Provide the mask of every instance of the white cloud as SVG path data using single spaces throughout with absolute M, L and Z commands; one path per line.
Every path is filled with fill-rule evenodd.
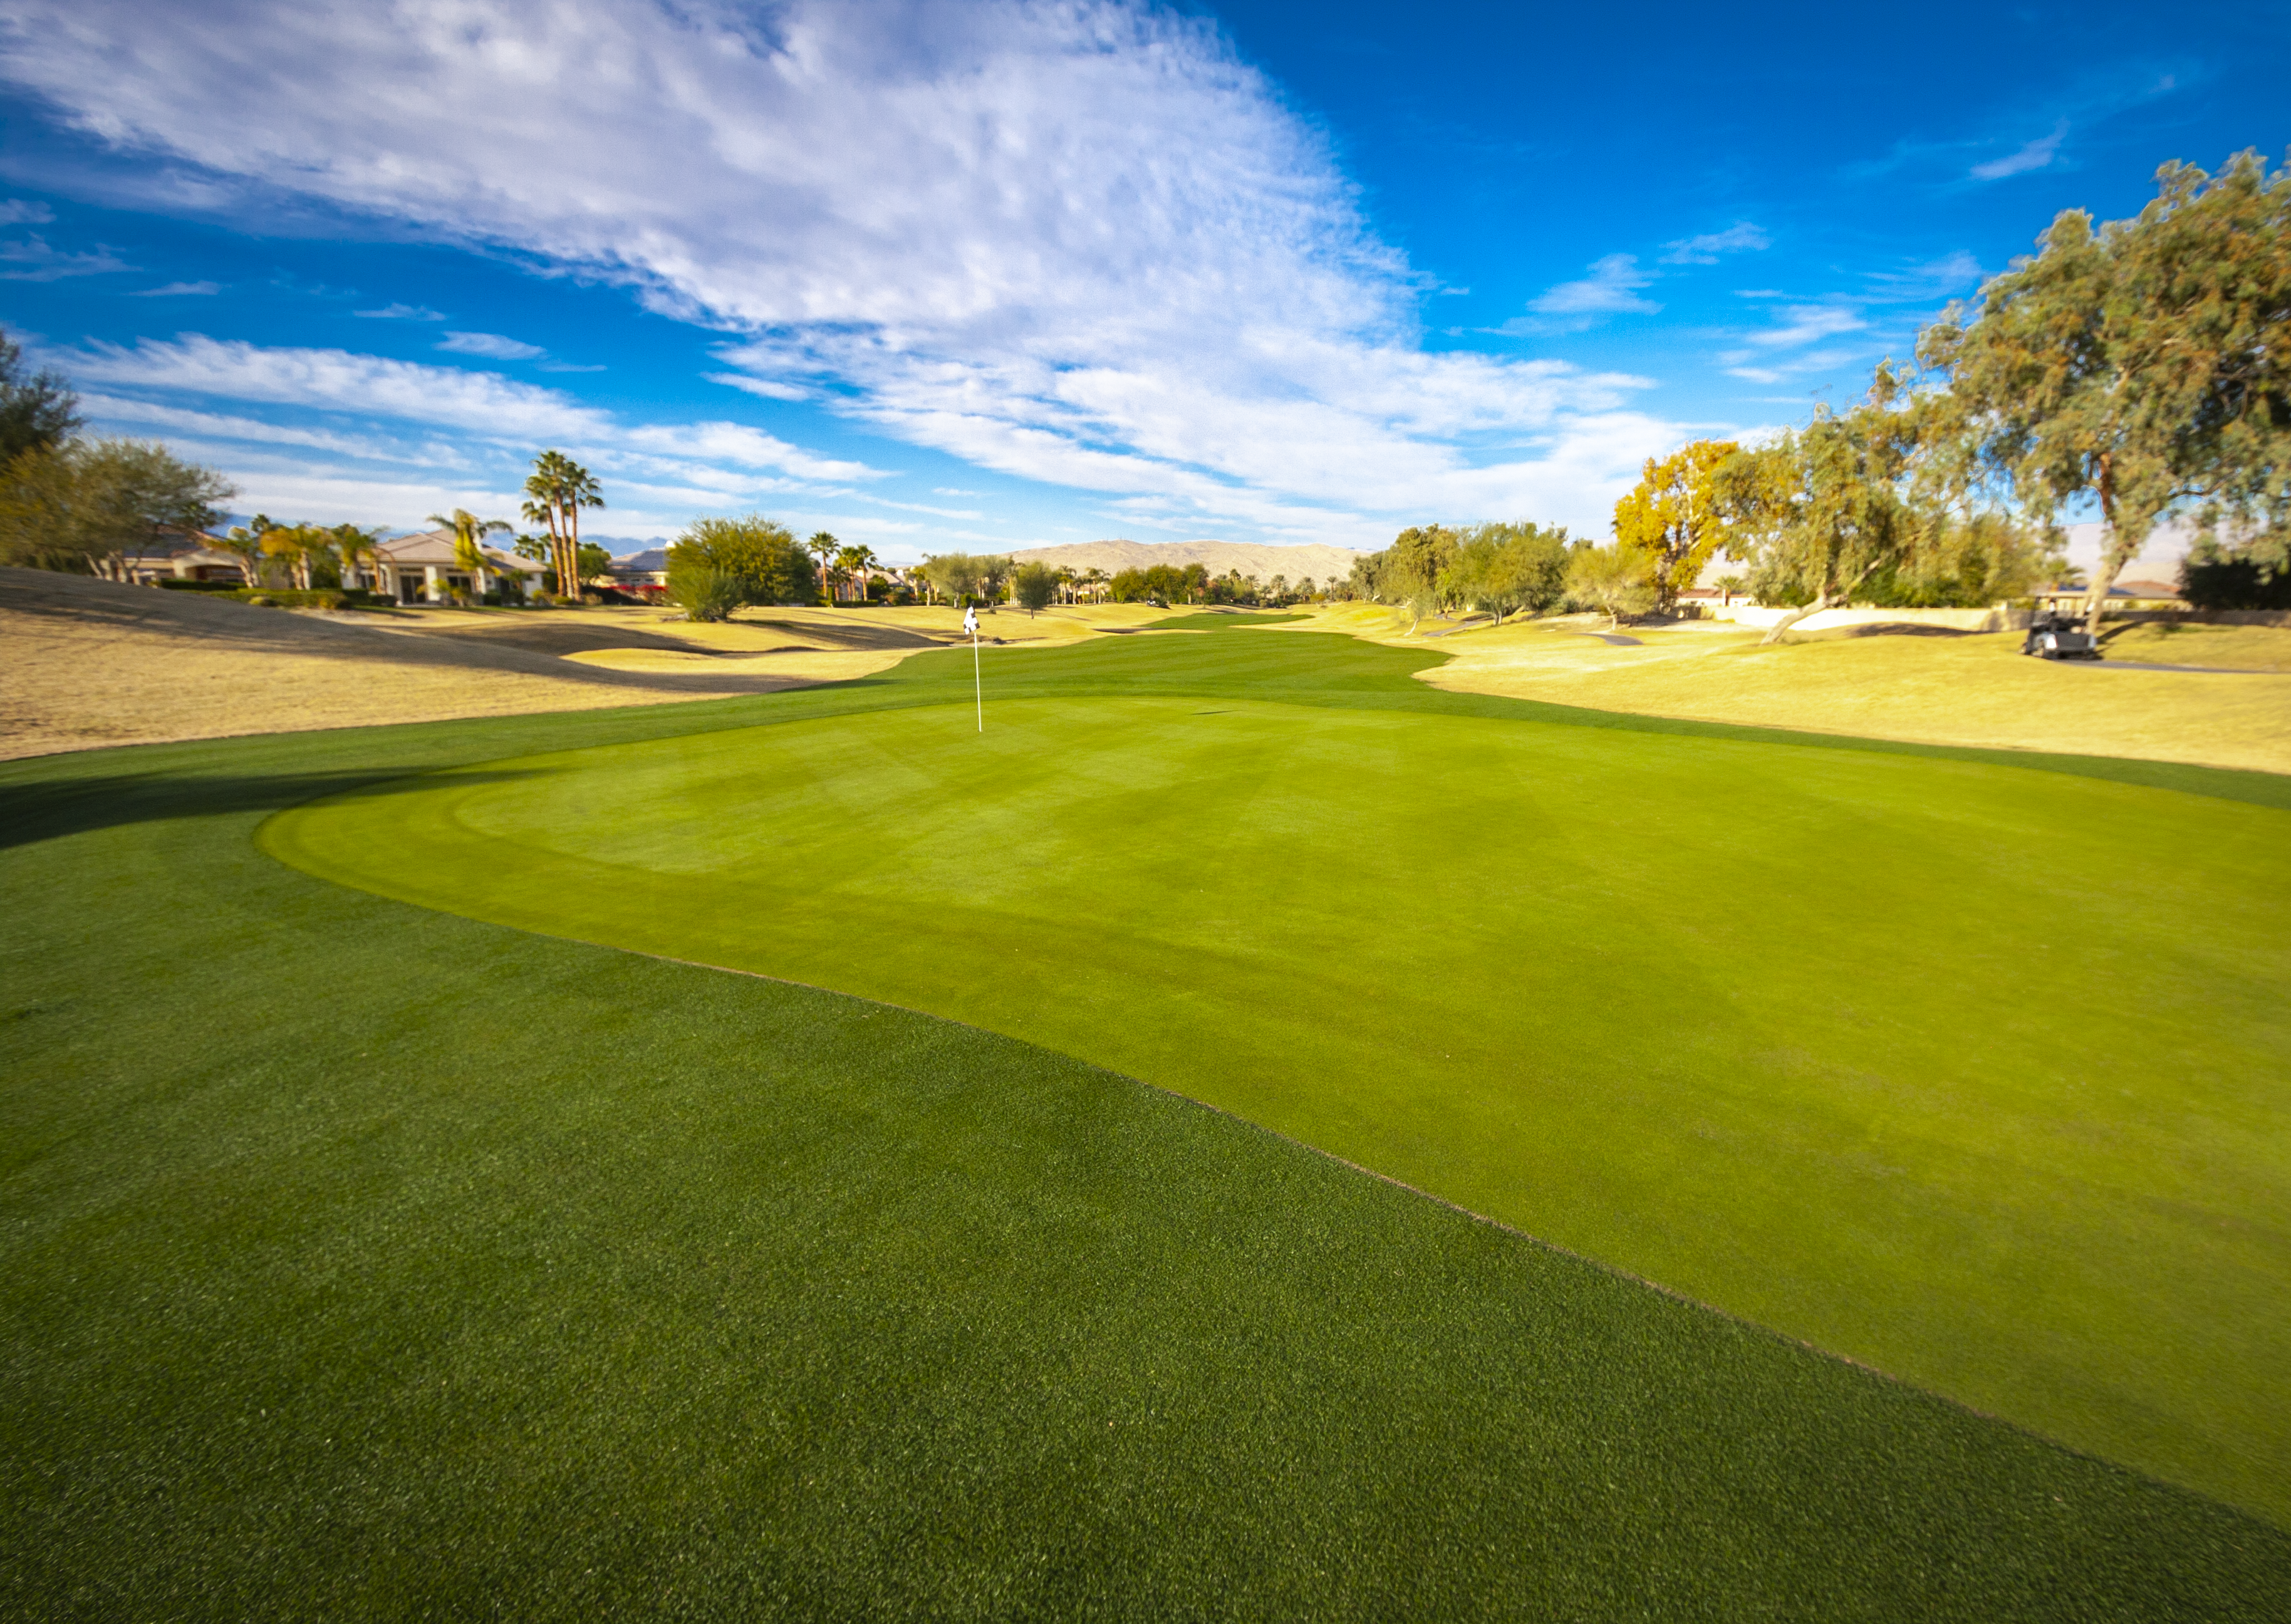
M 177 281 L 157 287 L 138 291 L 129 295 L 135 297 L 205 296 L 218 294 L 221 290 L 220 285 L 212 281 L 188 282 Z
M 66 355 L 70 374 L 93 382 L 181 390 L 243 401 L 260 401 L 390 417 L 499 436 L 542 440 L 610 434 L 609 416 L 559 393 L 488 373 L 412 363 L 334 350 L 263 347 L 185 334 L 173 342 L 141 340 L 133 348 L 100 342 Z
M 543 348 L 498 334 L 477 332 L 449 331 L 434 347 L 439 350 L 496 359 L 513 360 L 529 359 L 547 354 Z
M 0 279 L 44 282 L 86 275 L 104 274 L 136 269 L 100 246 L 94 253 L 71 253 L 53 248 L 40 234 L 31 233 L 24 240 L 0 243 Z
M 0 200 L 0 225 L 28 224 L 40 224 L 51 222 L 55 218 L 52 207 L 44 203 L 19 199 Z
M 2070 126 L 2068 120 L 2062 118 L 2049 134 L 2030 141 L 2016 151 L 2005 157 L 1973 165 L 1969 172 L 1971 178 L 1985 181 L 2045 168 L 2052 165 Z
M 444 314 L 424 306 L 412 306 L 398 301 L 384 307 L 354 311 L 353 315 L 361 318 L 440 322 L 448 319 Z
M 1854 309 L 1838 305 L 1798 305 L 1787 308 L 1777 326 L 1745 335 L 1744 342 L 1761 350 L 1783 349 L 1815 342 L 1828 337 L 1867 328 L 1869 322 Z
M 628 283 L 653 309 L 740 334 L 727 375 L 770 398 L 807 398 L 992 469 L 1174 503 L 1174 510 L 1307 535 L 1398 511 L 1472 512 L 1471 502 L 1531 492 L 1579 522 L 1602 508 L 1610 480 L 1681 430 L 1623 408 L 1641 380 L 1588 376 L 1555 364 L 1425 350 L 1418 319 L 1424 283 L 1368 229 L 1324 140 L 1205 20 L 1114 0 L 904 6 L 885 0 L 796 0 L 762 13 L 728 1 L 223 0 L 155 8 L 141 0 L 16 0 L 0 73 L 115 149 L 173 162 L 250 212 L 277 193 L 366 212 L 430 234 Z M 1537 304 L 1572 323 L 1653 306 L 1633 291 L 1652 277 L 1621 255 Z M 181 95 L 185 82 L 234 85 L 229 118 Z M 374 84 L 422 84 L 421 97 L 374 97 Z
M 1749 222 L 1739 222 L 1720 231 L 1692 237 L 1669 243 L 1662 258 L 1664 263 L 1686 264 L 1716 264 L 1721 255 L 1731 253 L 1761 251 L 1771 245 L 1771 239 L 1764 229 Z
M 1943 299 L 1979 281 L 1982 271 L 1978 261 L 1969 251 L 1958 250 L 1940 258 L 1896 271 L 1874 273 L 1867 278 L 1869 298 L 1886 301 L 1925 302 Z
M 236 414 L 213 413 L 95 392 L 82 393 L 81 406 L 98 425 L 125 424 L 134 428 L 170 430 L 176 434 L 230 442 L 295 446 L 371 460 L 437 462 L 438 448 L 433 446 L 409 450 L 376 438 L 275 423 Z
M 1546 316 L 1571 316 L 1626 312 L 1654 312 L 1662 307 L 1639 296 L 1636 291 L 1656 279 L 1657 273 L 1638 269 L 1635 255 L 1618 253 L 1603 257 L 1590 267 L 1593 275 L 1584 279 L 1557 285 L 1530 302 L 1530 309 Z

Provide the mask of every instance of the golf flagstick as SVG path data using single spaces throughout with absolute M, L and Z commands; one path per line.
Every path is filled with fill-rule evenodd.
M 977 712 L 977 731 L 983 735 L 983 680 L 979 669 L 978 626 L 975 607 L 967 607 L 965 616 L 965 629 L 973 637 L 974 649 L 974 672 Z

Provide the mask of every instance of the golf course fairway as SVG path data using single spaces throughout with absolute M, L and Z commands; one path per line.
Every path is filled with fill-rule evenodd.
M 487 760 L 312 800 L 271 817 L 258 843 L 293 867 L 380 896 L 525 930 L 778 977 L 970 1024 L 1154 1083 L 1773 1330 L 2278 1522 L 2291 1522 L 2291 818 L 2273 782 L 2200 770 L 2118 768 L 1679 727 L 1584 726 L 1540 706 L 1430 692 L 1408 676 L 1429 656 L 1282 630 L 1232 630 L 987 655 L 986 728 L 975 728 L 969 654 L 929 655 L 847 690 L 841 714 L 757 706 L 758 725 Z

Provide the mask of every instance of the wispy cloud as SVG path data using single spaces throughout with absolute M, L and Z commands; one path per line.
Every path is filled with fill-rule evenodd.
M 1963 292 L 1982 278 L 1982 266 L 1969 251 L 1958 250 L 1932 261 L 1894 270 L 1871 273 L 1865 279 L 1865 295 L 1872 301 L 1891 303 L 1932 302 Z
M 221 285 L 213 281 L 187 282 L 178 281 L 157 287 L 136 291 L 129 296 L 148 298 L 175 296 L 205 296 L 219 294 Z
M 1614 253 L 1593 262 L 1590 277 L 1556 285 L 1530 302 L 1530 310 L 1547 316 L 1602 315 L 1628 312 L 1654 312 L 1662 307 L 1640 296 L 1636 291 L 1655 280 L 1657 273 L 1638 269 L 1636 256 L 1627 253 Z
M 1970 178 L 1985 181 L 2045 168 L 2052 165 L 2070 127 L 2070 121 L 2062 117 L 2049 134 L 2029 141 L 2010 155 L 1973 165 L 1969 172 Z
M 324 0 L 212 0 L 196 12 L 129 0 L 16 0 L 16 28 L 0 42 L 0 73 L 117 149 L 184 167 L 213 186 L 366 212 L 451 242 L 512 249 L 546 266 L 623 281 L 653 310 L 738 334 L 723 373 L 767 398 L 810 398 L 885 431 L 1004 472 L 1171 504 L 1171 511 L 1282 535 L 1375 538 L 1396 511 L 1535 511 L 1588 521 L 1676 428 L 1628 406 L 1646 382 L 1523 358 L 1426 349 L 1419 318 L 1428 281 L 1371 229 L 1325 137 L 1235 52 L 1212 22 L 1139 0 L 990 1 L 916 12 L 884 0 L 792 0 L 759 17 L 727 0 L 562 8 L 541 0 L 462 0 L 447 10 Z M 1571 326 L 1657 308 L 1637 293 L 1653 275 L 1619 255 L 1536 301 L 1537 319 Z M 232 83 L 260 118 L 217 118 L 181 94 L 183 83 Z M 425 84 L 420 101 L 372 96 L 380 79 Z
M 734 373 L 717 372 L 703 374 L 708 381 L 725 385 L 760 398 L 793 401 L 811 398 L 816 391 L 784 381 L 761 378 Z
M 130 270 L 137 269 L 100 246 L 93 253 L 71 253 L 53 248 L 40 234 L 31 233 L 22 241 L 0 243 L 0 279 L 39 282 Z
M 1836 303 L 1789 305 L 1779 312 L 1773 326 L 1740 335 L 1738 347 L 1722 353 L 1720 358 L 1729 374 L 1770 386 L 1790 377 L 1825 371 L 1857 359 L 1857 351 L 1837 348 L 1813 350 L 1784 358 L 1782 352 L 1818 344 L 1825 340 L 1866 330 L 1870 324 L 1856 307 Z
M 397 301 L 384 307 L 352 311 L 353 315 L 361 318 L 430 322 L 441 322 L 448 318 L 446 315 L 424 306 L 414 306 Z
M 132 347 L 99 343 L 65 354 L 71 374 L 89 381 L 181 390 L 234 400 L 270 402 L 432 423 L 483 433 L 537 438 L 607 434 L 613 426 L 607 414 L 561 394 L 490 373 L 418 364 L 334 350 L 263 347 L 193 334 L 171 341 L 143 340 Z
M 1764 229 L 1748 222 L 1738 222 L 1723 230 L 1684 238 L 1667 245 L 1661 262 L 1672 264 L 1712 264 L 1725 253 L 1765 250 L 1771 245 L 1771 238 Z
M 496 359 L 513 360 L 531 359 L 547 354 L 544 348 L 498 334 L 478 332 L 450 331 L 434 347 L 439 350 Z
M 42 202 L 19 199 L 0 200 L 0 225 L 41 224 L 52 222 L 55 217 L 51 206 Z

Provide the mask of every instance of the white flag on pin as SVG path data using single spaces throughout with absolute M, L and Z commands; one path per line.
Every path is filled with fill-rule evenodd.
M 978 624 L 975 607 L 966 607 L 963 627 L 965 633 L 975 637 L 978 631 Z

